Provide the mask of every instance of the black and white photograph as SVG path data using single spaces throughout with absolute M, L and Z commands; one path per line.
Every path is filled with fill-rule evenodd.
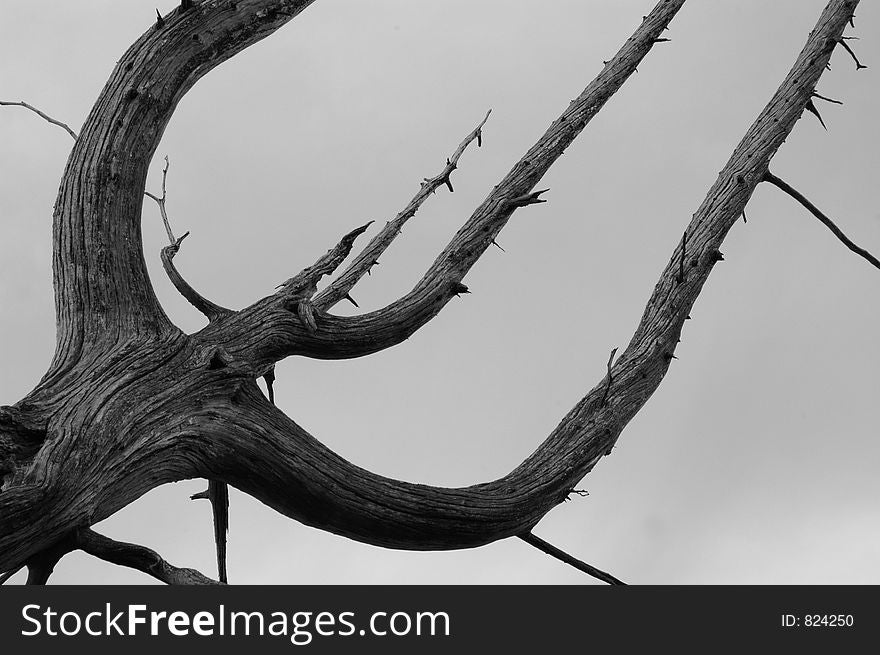
M 368 585 L 565 586 L 872 585 L 880 584 L 880 341 L 880 128 L 880 5 L 856 0 L 555 0 L 543 3 L 493 0 L 213 0 L 33 2 L 3 0 L 0 17 L 0 578 L 4 585 Z

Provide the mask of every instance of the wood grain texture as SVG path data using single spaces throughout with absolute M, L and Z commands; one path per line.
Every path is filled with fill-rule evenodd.
M 684 321 L 716 264 L 722 259 L 719 248 L 805 108 L 859 0 L 830 0 L 787 77 L 740 142 L 693 217 L 655 287 L 629 345 L 530 457 L 508 474 L 494 481 L 463 488 L 441 488 L 388 479 L 361 468 L 335 454 L 262 397 L 254 381 L 281 359 L 294 355 L 325 359 L 357 358 L 399 344 L 439 313 L 450 299 L 465 290 L 463 279 L 517 209 L 534 200 L 535 187 L 553 163 L 649 53 L 685 0 L 661 0 L 600 73 L 490 192 L 411 291 L 384 308 L 353 317 L 334 316 L 310 301 L 314 290 L 284 288 L 240 311 L 219 313 L 203 331 L 186 336 L 168 320 L 152 291 L 143 261 L 139 218 L 147 167 L 178 101 L 202 75 L 249 45 L 270 34 L 311 4 L 308 0 L 216 0 L 178 9 L 151 26 L 120 60 L 81 131 L 62 179 L 54 216 L 54 278 L 58 334 L 55 360 L 37 388 L 15 406 L 0 408 L 0 451 L 3 479 L 0 495 L 0 571 L 9 571 L 121 509 L 151 489 L 168 482 L 195 477 L 231 484 L 295 520 L 368 543 L 402 549 L 450 549 L 476 546 L 530 531 L 613 447 L 622 430 L 656 390 L 671 363 Z

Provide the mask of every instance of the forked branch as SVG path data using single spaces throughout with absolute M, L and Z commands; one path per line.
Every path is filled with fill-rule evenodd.
M 161 217 L 170 243 L 173 246 L 176 242 L 178 246 L 180 240 L 176 239 L 171 228 L 166 209 L 167 194 L 166 187 L 167 175 L 170 164 L 167 154 L 164 159 L 165 164 L 162 171 L 162 196 L 158 197 L 150 192 L 145 190 L 143 194 L 156 202 L 160 210 Z
M 256 370 L 261 370 L 287 356 L 300 355 L 325 359 L 359 357 L 382 350 L 402 342 L 441 311 L 446 304 L 459 293 L 463 278 L 485 251 L 518 208 L 543 201 L 534 189 L 539 180 L 611 97 L 635 71 L 683 4 L 684 0 L 660 1 L 599 74 L 555 121 L 482 202 L 412 290 L 388 306 L 370 313 L 351 317 L 323 315 L 319 325 L 298 311 L 292 316 L 289 307 L 271 297 L 261 300 L 229 320 L 224 336 L 229 339 L 228 348 L 246 356 Z M 351 275 L 330 294 L 316 297 L 315 309 L 322 309 L 375 262 L 375 257 L 363 255 L 353 267 Z M 253 333 L 256 325 L 274 335 L 272 339 L 254 339 Z M 209 329 L 205 337 L 221 337 Z M 443 182 L 434 177 L 436 186 Z M 388 236 L 395 232 L 389 227 Z M 414 204 L 421 202 L 418 195 Z
M 715 266 L 723 259 L 719 249 L 768 169 L 769 162 L 801 116 L 859 0 L 830 0 L 786 78 L 736 147 L 678 242 L 652 293 L 630 343 L 591 390 L 569 412 L 534 453 L 507 475 L 492 481 L 463 488 L 431 487 L 383 477 L 354 465 L 328 449 L 264 399 L 255 385 L 240 388 L 233 408 L 223 397 L 205 406 L 184 449 L 199 449 L 207 434 L 220 441 L 215 447 L 236 454 L 219 459 L 204 451 L 205 470 L 223 470 L 223 479 L 281 512 L 308 525 L 376 545 L 408 549 L 446 549 L 470 547 L 528 533 L 547 512 L 561 502 L 602 457 L 608 454 L 626 425 L 644 405 L 665 377 L 690 311 Z M 490 197 L 454 239 L 414 291 L 384 310 L 350 318 L 325 315 L 312 339 L 295 320 L 283 320 L 270 302 L 262 302 L 230 319 L 225 331 L 205 329 L 210 338 L 231 337 L 230 351 L 271 359 L 283 349 L 271 350 L 285 338 L 296 337 L 287 354 L 298 349 L 318 357 L 354 355 L 385 348 L 430 319 L 459 288 L 461 277 L 509 216 L 508 200 L 531 193 L 534 183 L 574 132 L 568 123 L 591 116 L 598 108 L 576 102 L 514 169 Z M 611 62 L 585 94 L 601 105 L 620 81 L 613 73 L 626 74 L 677 10 L 672 2 L 662 2 L 617 58 Z M 267 330 L 251 348 L 248 322 Z

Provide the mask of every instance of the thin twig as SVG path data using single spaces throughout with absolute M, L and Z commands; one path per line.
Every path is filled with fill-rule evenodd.
M 763 180 L 772 184 L 780 189 L 795 199 L 831 230 L 834 235 L 850 250 L 865 259 L 880 270 L 880 261 L 869 252 L 858 246 L 853 242 L 838 228 L 834 222 L 800 193 L 781 179 L 767 171 L 764 175 Z
M 169 165 L 169 159 L 166 154 L 162 180 L 162 194 L 161 198 L 145 190 L 144 195 L 152 199 L 158 204 L 166 231 L 171 245 L 174 245 L 178 240 L 174 237 L 166 211 L 166 182 Z M 0 100 L 0 106 L 21 106 L 35 113 L 50 123 L 58 126 L 64 129 L 75 141 L 78 140 L 78 135 L 66 124 L 48 115 L 44 112 L 24 101 L 4 101 Z
M 154 200 L 159 207 L 162 219 L 171 245 L 179 244 L 172 231 L 166 209 L 166 199 L 167 201 L 166 185 L 167 175 L 170 164 L 167 154 L 164 159 L 165 163 L 162 173 L 162 194 L 161 198 L 145 190 L 143 194 Z
M 356 257 L 346 270 L 314 299 L 315 305 L 324 312 L 348 296 L 351 290 L 364 275 L 369 273 L 371 268 L 378 263 L 379 258 L 401 232 L 403 225 L 414 216 L 420 207 L 439 187 L 445 185 L 453 191 L 450 179 L 451 173 L 455 170 L 462 155 L 470 144 L 476 140 L 479 148 L 482 146 L 482 129 L 488 120 L 491 113 L 491 108 L 480 123 L 464 139 L 451 157 L 447 159 L 446 165 L 440 173 L 432 178 L 427 178 L 423 181 L 419 190 L 402 211 L 392 220 L 387 222 L 383 228 Z
M 522 534 L 518 535 L 520 539 L 549 555 L 556 558 L 565 563 L 595 578 L 612 585 L 627 585 L 613 576 L 594 567 L 568 554 L 529 532 Z
M 77 134 L 66 124 L 58 120 L 53 118 L 35 107 L 23 101 L 4 101 L 0 100 L 0 106 L 18 106 L 23 107 L 33 112 L 48 122 L 62 128 L 76 141 L 78 138 Z

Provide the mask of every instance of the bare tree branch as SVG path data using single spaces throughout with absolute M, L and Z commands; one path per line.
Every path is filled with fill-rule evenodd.
M 167 192 L 166 187 L 167 175 L 170 164 L 167 154 L 164 159 L 165 164 L 162 171 L 162 196 L 159 197 L 145 190 L 143 194 L 156 202 L 158 206 L 169 241 L 172 246 L 176 244 L 179 246 L 180 240 L 176 239 L 172 231 L 166 209 Z
M 91 555 L 114 564 L 139 570 L 169 585 L 213 585 L 222 584 L 190 568 L 178 568 L 165 561 L 154 551 L 145 547 L 129 543 L 115 541 L 90 529 L 78 531 L 76 542 L 78 548 Z
M 296 275 L 286 280 L 277 287 L 281 290 L 278 293 L 285 297 L 291 297 L 311 299 L 316 292 L 318 282 L 325 276 L 333 273 L 349 254 L 357 237 L 364 233 L 374 221 L 370 221 L 346 234 L 335 246 L 317 260 L 316 263 L 304 269 Z
M 62 128 L 76 141 L 78 138 L 77 134 L 66 124 L 51 117 L 35 107 L 23 101 L 6 101 L 0 100 L 0 106 L 21 106 L 33 112 L 48 122 Z
M 479 148 L 482 144 L 482 129 L 488 120 L 491 113 L 491 108 L 480 123 L 464 139 L 451 157 L 447 159 L 446 165 L 440 173 L 432 178 L 427 178 L 422 182 L 420 189 L 403 210 L 392 220 L 387 222 L 383 229 L 377 234 L 342 274 L 314 298 L 314 305 L 321 311 L 328 310 L 342 299 L 349 298 L 352 289 L 365 273 L 369 273 L 371 268 L 377 264 L 379 258 L 401 232 L 403 225 L 414 216 L 423 203 L 441 186 L 446 185 L 452 193 L 453 189 L 450 179 L 451 173 L 456 170 L 461 156 L 470 144 L 476 140 Z
M 211 322 L 232 314 L 233 310 L 220 306 L 203 297 L 182 277 L 173 262 L 174 257 L 179 251 L 181 243 L 190 233 L 186 232 L 172 244 L 163 248 L 159 254 L 165 271 L 170 280 L 181 295 Z
M 324 446 L 263 398 L 254 380 L 277 360 L 295 353 L 324 358 L 361 355 L 397 344 L 433 317 L 454 296 L 467 290 L 462 279 L 519 206 L 541 201 L 536 182 L 643 59 L 684 1 L 666 0 L 658 4 L 629 41 L 479 207 L 411 292 L 382 310 L 350 318 L 315 313 L 313 304 L 299 302 L 292 312 L 287 288 L 190 336 L 169 323 L 148 284 L 141 251 L 139 223 L 146 170 L 160 136 L 179 99 L 205 71 L 276 29 L 310 3 L 296 0 L 240 0 L 234 13 L 217 3 L 200 3 L 199 14 L 172 12 L 137 41 L 118 64 L 73 150 L 59 196 L 53 243 L 59 332 L 57 355 L 41 386 L 26 399 L 36 414 L 52 419 L 51 432 L 21 478 L 0 493 L 0 571 L 16 568 L 80 527 L 108 517 L 158 484 L 197 476 L 232 484 L 288 516 L 340 535 L 387 547 L 425 550 L 471 547 L 530 532 L 612 448 L 623 429 L 653 394 L 666 374 L 689 312 L 721 255 L 719 248 L 767 171 L 769 162 L 799 119 L 859 0 L 830 0 L 791 71 L 732 154 L 672 252 L 628 346 L 531 456 L 498 480 L 462 488 L 439 488 L 386 478 L 357 467 Z M 172 567 L 149 549 L 90 535 L 88 531 L 80 548 L 164 578 L 205 580 L 203 576 Z M 290 286 L 311 291 L 315 270 Z M 151 57 L 151 67 L 136 66 L 141 57 Z
M 90 113 L 80 131 L 59 189 L 54 220 L 53 283 L 56 295 L 57 321 L 57 350 L 49 376 L 62 375 L 75 365 L 83 351 L 106 352 L 109 345 L 142 334 L 174 335 L 179 332 L 162 309 L 149 280 L 144 258 L 140 224 L 146 178 L 155 150 L 180 99 L 203 76 L 230 57 L 273 33 L 308 7 L 315 0 L 237 0 L 234 12 L 226 2 L 204 2 L 186 12 L 173 11 L 144 32 L 119 60 L 95 104 L 101 110 Z
M 627 585 L 613 576 L 582 561 L 568 554 L 538 537 L 531 532 L 518 535 L 522 540 L 545 553 L 597 579 L 612 585 Z
M 403 341 L 435 316 L 460 291 L 463 277 L 491 244 L 517 208 L 543 201 L 534 187 L 567 147 L 636 69 L 681 7 L 685 0 L 666 0 L 657 4 L 601 72 L 569 106 L 490 193 L 446 247 L 413 290 L 385 308 L 360 316 L 342 317 L 320 314 L 321 322 L 297 318 L 291 307 L 271 297 L 259 301 L 226 321 L 224 336 L 229 339 L 227 347 L 243 354 L 258 371 L 287 356 L 298 355 L 327 359 L 359 357 L 393 346 Z M 203 336 L 217 337 L 209 327 Z M 364 258 L 361 267 L 372 259 Z M 261 335 L 254 333 L 258 325 Z M 268 332 L 273 338 L 263 338 Z
M 826 226 L 848 249 L 866 260 L 880 270 L 880 261 L 871 253 L 852 242 L 829 217 L 822 212 L 804 196 L 780 178 L 774 175 L 769 170 L 764 173 L 763 180 L 772 184 L 796 200 Z
M 180 447 L 201 453 L 205 468 L 282 513 L 309 525 L 379 546 L 409 549 L 444 549 L 470 547 L 529 532 L 545 513 L 561 502 L 603 456 L 609 454 L 622 431 L 660 385 L 674 357 L 684 323 L 715 265 L 724 259 L 718 250 L 768 169 L 769 162 L 799 120 L 858 0 L 830 0 L 788 75 L 737 146 L 679 240 L 652 293 L 632 339 L 598 383 L 571 410 L 532 455 L 510 473 L 494 481 L 452 490 L 389 479 L 365 470 L 339 457 L 266 401 L 254 383 L 241 383 L 230 407 L 224 398 L 204 403 L 192 429 L 196 432 Z M 345 320 L 325 314 L 312 341 L 295 319 L 271 327 L 272 312 L 249 314 L 265 319 L 269 329 L 258 335 L 262 343 L 277 343 L 295 333 L 300 348 L 306 343 L 317 356 L 340 355 L 357 343 L 362 352 L 393 342 L 399 329 L 409 329 L 407 311 L 425 311 L 425 305 L 414 301 L 410 306 L 395 304 L 401 314 L 378 312 L 393 337 L 371 330 L 369 314 Z M 210 326 L 200 334 L 209 340 L 230 336 L 240 357 L 256 352 L 238 339 L 248 328 L 236 323 L 248 310 L 230 318 L 223 332 Z M 443 293 L 455 294 L 455 278 Z M 205 444 L 210 433 L 216 441 L 209 450 Z

